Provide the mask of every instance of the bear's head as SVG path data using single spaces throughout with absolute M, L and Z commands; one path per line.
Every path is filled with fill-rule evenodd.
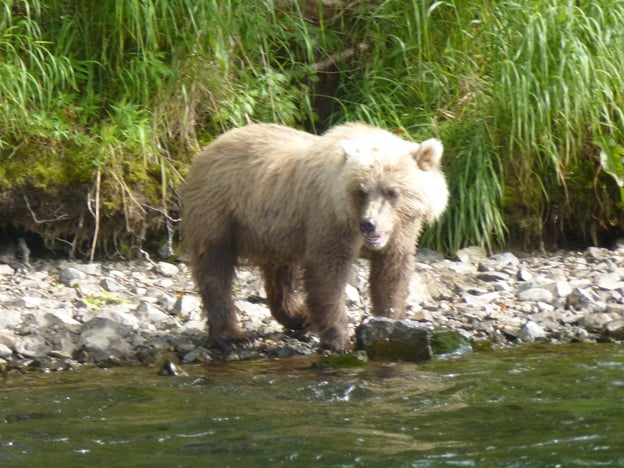
M 420 143 L 408 142 L 387 132 L 380 131 L 352 137 L 339 142 L 344 154 L 343 174 L 351 206 L 358 222 L 358 228 L 363 238 L 365 247 L 371 250 L 382 250 L 387 244 L 398 226 L 410 224 L 418 229 L 424 224 L 435 221 L 447 207 L 448 191 L 445 179 L 441 170 L 442 144 L 438 139 L 430 139 Z

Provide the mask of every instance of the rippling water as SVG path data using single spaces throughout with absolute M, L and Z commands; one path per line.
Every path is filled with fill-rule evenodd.
M 356 369 L 320 369 L 311 358 L 186 367 L 189 377 L 158 377 L 154 368 L 83 369 L 55 374 L 12 375 L 0 381 L 0 466 L 311 466 L 624 466 L 624 347 L 604 344 L 535 347 L 484 353 L 416 365 L 375 363 Z

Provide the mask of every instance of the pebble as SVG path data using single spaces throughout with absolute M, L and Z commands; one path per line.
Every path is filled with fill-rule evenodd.
M 0 265 L 0 358 L 17 363 L 43 358 L 66 362 L 48 368 L 75 367 L 75 361 L 92 363 L 157 362 L 160 354 L 176 355 L 182 364 L 213 361 L 300 355 L 316 352 L 318 341 L 313 335 L 302 341 L 286 335 L 270 314 L 258 270 L 241 266 L 235 285 L 235 302 L 243 329 L 256 339 L 253 345 L 225 354 L 207 347 L 205 315 L 188 267 L 182 263 L 142 261 L 82 263 L 31 258 L 30 265 L 20 265 L 20 259 L 3 256 Z M 624 249 L 589 248 L 584 251 L 566 251 L 534 255 L 503 252 L 488 256 L 481 247 L 461 249 L 452 261 L 436 252 L 425 250 L 418 256 L 408 299 L 408 317 L 413 323 L 400 329 L 410 334 L 422 330 L 453 329 L 474 341 L 489 340 L 500 347 L 521 342 L 608 341 L 624 340 Z M 371 309 L 368 288 L 368 261 L 360 258 L 355 264 L 351 280 L 345 291 L 346 304 L 349 310 L 351 334 L 369 315 Z
M 521 301 L 540 302 L 544 302 L 548 303 L 553 301 L 553 294 L 548 290 L 544 288 L 529 288 L 531 289 L 522 290 L 517 293 L 517 298 Z
M 179 271 L 176 265 L 166 262 L 159 262 L 157 265 L 157 269 L 160 274 L 165 276 L 170 277 L 176 276 Z
M 521 340 L 529 342 L 533 342 L 545 339 L 546 338 L 546 334 L 542 327 L 533 321 L 529 320 L 525 324 L 520 331 L 518 336 Z

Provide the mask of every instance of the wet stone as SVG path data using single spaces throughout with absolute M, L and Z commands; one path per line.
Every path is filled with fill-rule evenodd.
M 431 332 L 430 340 L 430 344 L 433 354 L 439 356 L 454 354 L 458 355 L 472 353 L 472 347 L 469 340 L 457 330 L 448 330 L 438 329 Z
M 371 359 L 396 360 L 418 362 L 432 359 L 432 354 L 428 331 L 420 326 L 417 322 L 406 320 L 394 320 L 382 317 L 376 317 L 363 322 L 356 330 L 357 348 L 365 351 Z

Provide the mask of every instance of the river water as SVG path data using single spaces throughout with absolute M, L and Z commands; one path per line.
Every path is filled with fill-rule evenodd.
M 0 466 L 300 466 L 397 466 L 416 467 L 439 466 L 624 466 L 624 346 L 602 344 L 582 345 L 542 345 L 480 353 L 419 364 L 374 362 L 358 368 L 328 369 L 315 365 L 318 358 L 284 359 L 186 367 L 186 377 L 161 377 L 154 368 L 81 368 L 70 372 L 9 375 L 0 380 Z

